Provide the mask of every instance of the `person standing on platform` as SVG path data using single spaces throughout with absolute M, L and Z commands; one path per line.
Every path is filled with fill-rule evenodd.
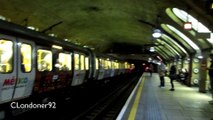
M 163 62 L 162 60 L 159 66 L 158 73 L 159 71 L 160 82 L 160 86 L 158 87 L 165 87 L 165 82 L 164 75 L 165 77 L 166 66 Z
M 174 89 L 175 91 L 173 82 L 176 78 L 176 69 L 175 65 L 172 65 L 170 69 L 169 75 L 171 86 L 171 87 L 170 91 L 174 91 Z
M 211 89 L 212 99 L 213 97 L 213 53 L 210 54 L 211 63 L 209 68 L 208 69 L 209 72 L 208 72 L 210 80 Z M 211 104 L 213 104 L 213 100 L 212 100 L 208 102 Z

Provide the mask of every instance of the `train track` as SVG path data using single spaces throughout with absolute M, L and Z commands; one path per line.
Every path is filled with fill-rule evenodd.
M 131 83 L 127 82 L 124 83 L 117 88 L 106 96 L 100 100 L 95 104 L 77 116 L 71 119 L 74 120 L 114 120 L 117 116 L 120 111 L 120 110 L 124 104 L 130 93 L 134 87 L 136 83 L 139 78 L 139 76 L 138 76 L 133 79 L 135 80 L 131 80 Z
M 38 119 L 44 119 L 59 120 L 57 119 L 64 120 L 101 120 L 103 119 L 108 120 L 112 120 L 116 118 L 119 113 L 126 100 L 137 82 L 140 76 L 141 75 L 135 74 L 131 74 L 133 75 L 123 76 L 118 78 L 114 78 L 108 83 L 102 86 L 102 85 L 93 86 L 89 88 L 85 88 L 81 89 L 73 90 L 72 96 L 69 96 L 70 99 L 65 101 L 61 100 L 60 101 L 56 101 L 56 108 L 58 109 L 36 109 L 14 117 L 13 119 L 8 119 L 11 120 L 25 120 L 33 118 Z

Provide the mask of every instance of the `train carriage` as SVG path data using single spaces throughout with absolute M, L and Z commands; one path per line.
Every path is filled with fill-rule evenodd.
M 57 95 L 61 95 L 61 93 L 70 93 L 71 88 L 75 86 L 76 87 L 90 83 L 89 81 L 102 81 L 119 75 L 120 68 L 119 65 L 121 62 L 120 60 L 109 55 L 105 55 L 97 53 L 95 53 L 90 49 L 75 45 L 57 38 L 49 36 L 43 33 L 28 29 L 24 27 L 15 24 L 0 20 L 0 113 L 5 110 L 4 105 L 9 104 L 9 102 L 33 98 L 38 98 L 42 101 L 57 94 Z
M 42 33 L 27 29 L 23 27 L 10 23 L 4 21 L 0 21 L 0 47 L 0 99 L 0 103 L 2 103 L 19 99 L 30 96 L 32 93 L 43 93 L 56 90 L 65 88 L 71 86 L 75 86 L 83 84 L 88 78 L 86 77 L 91 77 L 91 73 L 89 68 L 91 53 L 87 49 L 73 45 L 65 41 L 60 40 L 56 38 L 48 36 Z
M 35 57 L 33 55 L 35 43 L 34 42 L 19 38 L 18 40 L 16 37 L 0 34 L 0 80 L 1 78 L 0 85 L 0 90 L 1 88 L 0 95 L 0 103 L 6 102 L 15 99 L 26 97 L 30 95 L 33 87 L 33 85 L 35 78 L 35 67 L 31 66 L 36 63 L 31 59 Z
M 123 60 L 121 60 L 118 58 L 116 58 L 112 56 L 100 54 L 95 54 L 94 59 L 94 64 L 92 65 L 94 65 L 93 69 L 94 67 L 94 72 L 93 76 L 94 80 L 101 80 L 111 78 L 115 76 L 118 76 L 119 74 L 119 63 Z
M 40 45 L 37 46 L 36 55 L 36 78 L 34 88 L 34 92 L 38 92 L 39 93 L 51 91 L 64 88 L 69 86 L 71 82 L 72 78 L 72 53 L 73 52 L 69 51 L 62 50 L 53 46 L 54 47 L 50 48 Z

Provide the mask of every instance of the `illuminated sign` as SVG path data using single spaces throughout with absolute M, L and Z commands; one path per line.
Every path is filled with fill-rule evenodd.
M 190 22 L 185 22 L 184 25 L 184 29 L 187 30 L 191 30 L 192 28 L 192 23 Z

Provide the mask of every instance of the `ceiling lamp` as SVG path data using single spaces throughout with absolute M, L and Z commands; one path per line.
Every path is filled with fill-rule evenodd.
M 69 41 L 69 39 L 65 38 L 64 41 Z
M 189 19 L 190 15 L 188 13 L 187 11 L 186 20 L 184 23 L 184 26 L 183 26 L 185 30 L 191 30 L 192 28 L 192 22 L 189 22 Z
M 192 28 L 192 23 L 190 22 L 185 22 L 184 25 L 184 29 L 187 30 L 191 30 Z
M 155 51 L 154 47 L 150 47 L 150 52 L 154 52 Z
M 31 26 L 27 26 L 27 28 L 32 30 L 39 31 L 39 28 L 38 28 Z
M 6 17 L 5 17 L 1 15 L 0 14 L 0 19 L 5 21 L 6 19 Z
M 197 56 L 199 59 L 203 59 L 203 57 L 204 56 L 201 55 Z
M 201 53 L 198 53 L 194 56 L 197 57 L 199 59 L 203 59 L 203 57 Z
M 53 33 L 51 33 L 47 35 L 54 37 L 57 37 L 57 35 Z
M 162 34 L 160 30 L 158 29 L 154 29 L 152 36 L 155 38 L 157 38 L 161 37 Z

